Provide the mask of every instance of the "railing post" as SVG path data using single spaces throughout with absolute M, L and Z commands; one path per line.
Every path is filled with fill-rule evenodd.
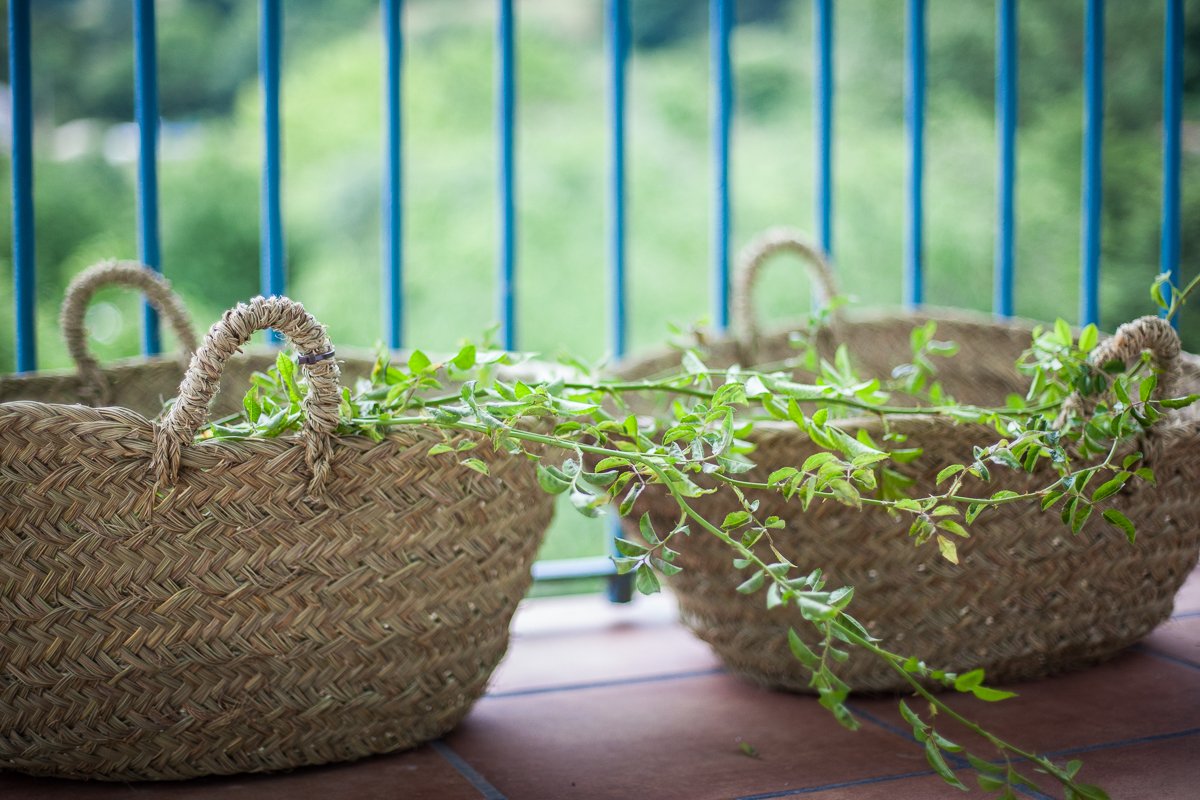
M 1014 312 L 1013 290 L 1015 265 L 1015 187 L 1017 106 L 1018 89 L 1017 0 L 999 0 L 997 10 L 996 118 L 998 149 L 997 182 L 997 223 L 995 251 L 993 311 L 998 317 L 1010 317 Z
M 382 200 L 384 317 L 385 339 L 391 349 L 401 348 L 404 339 L 403 280 L 403 258 L 402 118 L 401 114 L 403 53 L 402 0 L 381 0 L 385 47 L 385 98 L 384 103 L 386 120 L 385 175 Z
M 499 0 L 499 16 L 497 28 L 497 53 L 498 61 L 496 97 L 497 101 L 499 188 L 499 216 L 500 240 L 498 294 L 501 340 L 505 349 L 512 350 L 516 345 L 515 271 L 516 266 L 515 157 L 515 53 L 513 0 Z
M 10 0 L 8 10 L 10 79 L 12 102 L 12 159 L 14 291 L 16 334 L 16 367 L 18 372 L 35 371 L 37 364 L 36 331 L 35 247 L 34 232 L 32 131 L 30 0 Z
M 924 301 L 923 264 L 923 193 L 924 159 L 926 26 L 925 0 L 907 0 L 906 51 L 906 123 L 909 135 L 909 148 L 907 220 L 904 262 L 904 304 L 910 308 L 921 305 Z
M 820 244 L 826 255 L 831 257 L 833 253 L 833 237 L 832 224 L 833 190 L 832 173 L 834 72 L 833 67 L 833 41 L 834 9 L 832 0 L 817 0 L 814 4 L 814 30 L 816 42 L 816 71 L 815 112 L 817 136 L 816 141 L 816 226 Z
M 1183 97 L 1184 13 L 1182 0 L 1166 0 L 1164 32 L 1163 171 L 1163 185 L 1160 254 L 1160 272 L 1168 275 L 1172 285 L 1181 288 L 1180 241 L 1181 210 L 1180 205 L 1182 102 Z M 1165 288 L 1164 297 L 1170 302 L 1170 288 Z M 1178 316 L 1172 318 L 1172 324 L 1178 327 Z
M 625 156 L 626 128 L 625 123 L 627 68 L 629 35 L 628 0 L 608 0 L 609 90 L 611 135 L 609 202 L 610 345 L 614 358 L 625 355 L 627 343 L 626 240 Z M 608 577 L 607 590 L 610 601 L 619 603 L 630 602 L 633 592 L 633 575 L 614 575 Z M 611 555 L 618 555 L 613 541 L 621 532 L 619 516 L 613 514 L 609 519 L 609 549 Z
M 1080 325 L 1099 324 L 1099 272 L 1101 255 L 1102 167 L 1104 101 L 1105 7 L 1104 0 L 1087 0 L 1085 16 L 1085 61 L 1084 72 L 1085 88 L 1083 176 L 1082 201 L 1083 209 L 1080 320 Z
M 139 134 L 138 187 L 137 202 L 139 260 L 160 273 L 162 268 L 161 262 L 159 228 L 159 204 L 157 170 L 159 119 L 157 75 L 157 50 L 154 0 L 135 0 L 134 31 L 136 120 Z M 161 350 L 158 314 L 150 303 L 143 299 L 142 348 L 144 355 L 158 354 Z
M 714 327 L 723 332 L 729 325 L 729 257 L 731 224 L 729 174 L 731 123 L 733 108 L 733 81 L 730 51 L 730 39 L 734 12 L 732 0 L 710 0 L 710 53 L 712 89 L 711 122 L 713 169 L 712 266 Z
M 260 74 L 263 96 L 264 126 L 264 156 L 261 219 L 261 261 L 260 284 L 262 293 L 267 296 L 284 294 L 286 290 L 285 263 L 281 199 L 281 163 L 280 96 L 282 43 L 281 17 L 282 13 L 280 0 L 260 0 Z M 270 342 L 281 342 L 280 335 L 272 331 L 267 335 Z

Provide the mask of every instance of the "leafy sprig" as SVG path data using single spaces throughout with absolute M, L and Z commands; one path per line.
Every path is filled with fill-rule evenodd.
M 733 568 L 746 576 L 737 591 L 763 595 L 766 607 L 794 606 L 815 631 L 809 639 L 789 629 L 789 651 L 808 672 L 819 702 L 846 728 L 859 725 L 846 702 L 851 688 L 836 673 L 852 647 L 886 662 L 937 715 L 955 720 L 987 742 L 1002 758 L 993 762 L 958 745 L 901 701 L 900 710 L 934 770 L 949 784 L 965 788 L 947 761 L 966 757 L 981 787 L 1007 797 L 1039 783 L 1021 764 L 1059 783 L 1068 797 L 1103 798 L 1104 791 L 1077 781 L 1078 761 L 1061 766 L 1000 738 L 958 713 L 928 687 L 937 685 L 993 703 L 1013 695 L 985 685 L 981 669 L 955 675 L 885 648 L 849 612 L 853 587 L 828 588 L 822 571 L 789 562 L 772 539 L 787 521 L 762 514 L 748 491 L 776 493 L 806 509 L 820 501 L 886 509 L 918 547 L 935 543 L 937 556 L 958 563 L 957 544 L 983 512 L 1013 503 L 1037 503 L 1044 512 L 1055 508 L 1073 534 L 1085 527 L 1095 512 L 1134 542 L 1136 527 L 1111 501 L 1135 482 L 1154 482 L 1154 474 L 1128 445 L 1167 412 L 1195 403 L 1197 396 L 1155 399 L 1156 377 L 1147 359 L 1128 368 L 1090 363 L 1099 333 L 1089 325 L 1076 337 L 1065 322 L 1037 332 L 1019 367 L 1030 379 L 1030 391 L 993 408 L 956 403 L 939 384 L 934 357 L 952 357 L 957 346 L 937 340 L 935 321 L 912 330 L 912 359 L 883 380 L 860 376 L 847 349 L 839 347 L 832 362 L 820 360 L 808 339 L 800 356 L 812 383 L 796 382 L 790 370 L 709 369 L 702 349 L 685 351 L 679 373 L 642 381 L 600 381 L 578 362 L 550 377 L 515 372 L 522 358 L 481 345 L 465 344 L 451 356 L 435 359 L 416 349 L 402 363 L 381 349 L 370 376 L 342 392 L 338 434 L 382 440 L 393 427 L 409 425 L 429 426 L 446 434 L 428 453 L 458 459 L 463 467 L 487 474 L 486 462 L 470 454 L 484 436 L 498 449 L 535 460 L 538 484 L 550 494 L 563 494 L 585 516 L 597 516 L 609 507 L 629 516 L 641 494 L 653 485 L 670 494 L 680 513 L 670 531 L 657 531 L 648 514 L 639 518 L 640 541 L 617 539 L 617 571 L 634 574 L 637 588 L 647 594 L 660 590 L 660 577 L 680 572 L 674 541 L 700 530 L 728 546 Z M 281 352 L 274 369 L 254 375 L 240 416 L 214 422 L 201 431 L 201 438 L 271 437 L 295 431 L 303 424 L 306 383 L 290 357 Z M 996 441 L 976 447 L 959 463 L 941 465 L 934 492 L 917 493 L 901 466 L 923 454 L 887 425 L 891 418 L 914 414 L 936 415 L 992 429 Z M 766 422 L 796 427 L 818 450 L 799 464 L 778 467 L 763 480 L 752 480 L 754 427 Z M 1051 474 L 1034 490 L 973 493 L 967 486 L 1003 482 L 994 474 L 1007 470 L 1035 476 Z M 706 519 L 693 505 L 697 497 L 724 491 L 738 507 L 719 521 Z M 633 398 L 649 393 L 669 399 L 669 413 L 660 420 L 635 414 Z M 849 414 L 881 420 L 882 442 L 861 429 L 852 437 L 839 421 Z M 1175 309 L 1187 293 L 1172 293 Z

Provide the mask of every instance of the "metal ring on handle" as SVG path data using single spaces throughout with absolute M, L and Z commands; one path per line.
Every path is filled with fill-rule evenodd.
M 180 343 L 181 366 L 185 368 L 197 345 L 197 338 L 189 315 L 182 302 L 162 275 L 140 263 L 132 261 L 108 260 L 89 267 L 76 276 L 69 285 L 60 312 L 60 325 L 68 351 L 78 368 L 81 399 L 93 405 L 104 405 L 111 401 L 111 388 L 105 379 L 97 361 L 90 353 L 87 345 L 88 333 L 84 324 L 85 312 L 97 290 L 110 285 L 126 286 L 140 290 L 152 306 L 167 319 Z
M 257 297 L 228 311 L 212 327 L 195 353 L 179 389 L 179 396 L 164 420 L 156 429 L 152 469 L 159 486 L 171 486 L 178 476 L 181 449 L 191 444 L 197 431 L 207 421 L 209 404 L 219 390 L 224 365 L 257 331 L 272 328 L 284 335 L 302 356 L 319 356 L 333 350 L 325 328 L 298 303 L 285 297 Z M 337 360 L 326 358 L 303 366 L 308 382 L 308 391 L 304 400 L 305 420 L 299 436 L 306 449 L 306 461 L 310 471 L 309 496 L 320 498 L 328 479 L 332 442 L 339 423 L 340 371 Z

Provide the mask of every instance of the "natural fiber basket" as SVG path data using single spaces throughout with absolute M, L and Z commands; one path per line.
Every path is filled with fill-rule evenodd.
M 506 649 L 510 616 L 529 585 L 531 562 L 551 515 L 551 498 L 540 491 L 529 465 L 485 446 L 476 450 L 491 475 L 464 469 L 452 458 L 427 455 L 442 434 L 420 427 L 397 429 L 380 442 L 337 434 L 339 367 L 324 329 L 300 305 L 284 298 L 256 298 L 225 313 L 195 353 L 171 411 L 160 424 L 126 407 L 91 408 L 26 401 L 0 403 L 0 767 L 77 778 L 140 780 L 279 769 L 354 758 L 416 745 L 446 732 L 464 717 Z M 300 434 L 273 439 L 193 441 L 230 359 L 256 330 L 278 329 L 307 360 L 306 426 Z
M 807 514 L 775 493 L 746 493 L 760 502 L 759 515 L 785 518 L 788 527 L 773 534 L 780 552 L 802 568 L 824 567 L 830 586 L 851 585 L 857 590 L 849 611 L 894 650 L 919 657 L 936 668 L 959 671 L 983 666 L 991 682 L 1014 682 L 1093 664 L 1136 642 L 1170 615 L 1176 592 L 1195 565 L 1200 547 L 1199 461 L 1200 425 L 1193 414 L 1175 412 L 1164 419 L 1141 446 L 1157 478 L 1157 487 L 1129 486 L 1113 504 L 1138 525 L 1136 546 L 1096 516 L 1074 537 L 1056 513 L 1015 505 L 984 512 L 973 525 L 971 538 L 958 541 L 959 567 L 940 558 L 933 547 L 915 548 L 904 524 L 869 506 L 860 511 L 830 502 L 812 504 Z M 792 608 L 766 609 L 761 597 L 735 591 L 745 577 L 731 566 L 732 552 L 715 538 L 695 532 L 679 545 L 681 573 L 670 579 L 686 625 L 711 645 L 732 671 L 767 686 L 808 692 L 808 673 L 788 652 L 787 629 L 793 626 L 802 636 L 812 629 Z M 962 348 L 938 376 L 952 396 L 964 402 L 1001 406 L 1007 394 L 1026 390 L 1013 365 L 1030 340 L 1030 326 L 960 313 L 924 312 L 844 316 L 819 337 L 828 357 L 835 342 L 845 343 L 865 375 L 887 377 L 892 366 L 910 360 L 909 333 L 914 326 L 936 318 L 939 338 L 955 340 Z M 711 342 L 710 367 L 779 361 L 796 355 L 785 329 L 760 338 L 752 311 L 751 290 L 760 265 L 771 253 L 796 252 L 815 270 L 826 294 L 835 294 L 833 276 L 817 250 L 792 231 L 775 230 L 752 243 L 739 262 L 734 298 L 741 335 Z M 972 459 L 972 446 L 995 442 L 994 430 L 935 417 L 892 415 L 889 429 L 907 436 L 904 447 L 921 447 L 925 455 L 900 469 L 916 479 L 915 494 L 933 493 L 936 470 Z M 1200 365 L 1195 357 L 1181 353 L 1173 330 L 1156 317 L 1127 324 L 1100 346 L 1108 356 L 1130 359 L 1150 347 L 1164 373 L 1159 386 L 1174 383 L 1174 393 L 1200 392 Z M 817 448 L 790 423 L 755 425 L 756 467 L 748 479 L 762 481 L 774 468 L 799 465 Z M 857 652 L 838 672 L 856 691 L 901 690 L 907 684 L 881 661 Z M 966 487 L 963 492 L 1032 491 L 1052 481 L 1054 476 L 994 469 L 992 483 Z M 630 520 L 648 511 L 659 530 L 673 528 L 679 511 L 669 494 L 647 490 Z M 633 379 L 670 371 L 679 356 L 661 352 L 625 365 L 621 376 Z M 705 518 L 719 520 L 736 507 L 722 492 L 692 501 Z M 863 429 L 882 442 L 881 420 L 855 417 L 837 423 L 852 436 Z M 636 524 L 627 524 L 627 535 L 636 537 Z

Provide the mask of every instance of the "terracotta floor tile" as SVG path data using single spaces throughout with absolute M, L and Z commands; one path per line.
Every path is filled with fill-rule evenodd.
M 949 800 L 971 796 L 946 784 L 937 776 L 931 774 L 919 776 L 838 786 L 825 790 L 801 795 L 802 798 L 817 800 Z M 960 779 L 975 790 L 976 795 L 981 796 L 972 776 L 966 771 L 959 771 Z
M 1200 671 L 1200 615 L 1171 620 L 1161 626 L 1141 644 L 1147 651 L 1164 655 L 1185 662 Z
M 926 769 L 922 754 L 905 740 L 872 726 L 855 733 L 841 729 L 812 698 L 768 692 L 722 674 L 622 687 L 585 689 L 548 694 L 484 698 L 447 743 L 510 800 L 613 798 L 685 799 L 726 798 L 822 785 L 861 778 L 903 774 Z M 741 741 L 757 749 L 756 759 L 738 749 Z
M 1122 741 L 1146 736 L 1183 731 L 1200 726 L 1200 670 L 1134 650 L 1092 669 L 1053 678 L 1011 686 L 1020 696 L 1000 703 L 986 703 L 961 695 L 947 696 L 956 710 L 1014 744 L 1042 752 Z M 896 727 L 909 730 L 896 709 L 896 700 L 866 698 L 853 701 L 853 705 Z M 948 721 L 938 724 L 945 734 L 968 742 L 969 736 Z M 912 707 L 920 711 L 924 704 L 913 701 Z M 978 752 L 982 756 L 992 758 L 992 752 Z
M 1198 770 L 1196 761 L 1200 754 L 1200 731 L 1193 735 L 1080 754 L 1085 763 L 1085 770 L 1080 777 L 1103 788 L 1114 798 L 1152 798 L 1156 800 L 1194 800 L 1197 796 Z
M 493 678 L 489 692 L 495 694 L 665 676 L 714 671 L 721 665 L 708 646 L 679 626 L 674 598 L 639 598 L 631 605 L 617 606 L 598 596 L 535 601 L 517 612 L 511 648 Z
M 356 762 L 305 768 L 288 773 L 205 778 L 187 781 L 128 784 L 74 781 L 26 776 L 13 773 L 0 773 L 0 797 L 10 800 L 155 800 L 166 797 L 176 800 L 218 800 L 244 798 L 255 800 L 338 800 L 345 798 L 368 800 L 403 797 L 415 800 L 479 800 L 483 795 L 430 746 L 411 751 L 369 758 Z

